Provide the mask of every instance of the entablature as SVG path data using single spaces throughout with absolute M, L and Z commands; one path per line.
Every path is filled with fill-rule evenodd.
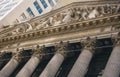
M 17 47 L 17 46 L 22 47 L 28 47 L 32 46 L 36 44 L 50 44 L 51 46 L 51 42 L 54 43 L 62 40 L 64 41 L 71 40 L 73 41 L 77 39 L 83 38 L 88 36 L 95 37 L 108 36 L 108 37 L 112 34 L 119 32 L 120 28 L 120 5 L 120 1 L 105 1 L 101 2 L 97 1 L 98 2 L 81 2 L 83 3 L 76 2 L 63 7 L 56 10 L 54 10 L 48 13 L 41 16 L 36 17 L 26 22 L 15 25 L 13 26 L 15 27 L 11 27 L 0 32 L 0 48 L 3 49 L 7 47 L 13 49 Z M 60 16 L 63 15 L 62 17 Z

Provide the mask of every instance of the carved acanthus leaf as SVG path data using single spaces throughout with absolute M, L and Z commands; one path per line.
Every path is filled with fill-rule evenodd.
M 60 43 L 56 44 L 55 49 L 56 47 L 56 52 L 61 54 L 66 57 L 68 52 L 67 51 L 69 50 L 70 44 L 69 46 L 69 41 L 65 42 L 61 41 Z
M 87 39 L 83 40 L 81 40 L 81 43 L 83 47 L 83 49 L 88 49 L 93 53 L 95 48 L 96 38 L 90 39 L 92 38 L 87 37 Z
M 13 53 L 13 58 L 19 62 L 21 62 L 22 58 L 22 54 L 24 50 L 23 48 L 21 49 L 19 49 L 17 48 L 15 53 Z
M 116 45 L 120 45 L 120 33 L 119 31 L 118 35 L 112 37 L 113 41 L 113 44 Z
M 46 50 L 45 45 L 41 46 L 37 45 L 35 49 L 33 49 L 34 54 L 32 55 L 38 57 L 40 59 L 42 59 L 43 56 L 46 55 Z

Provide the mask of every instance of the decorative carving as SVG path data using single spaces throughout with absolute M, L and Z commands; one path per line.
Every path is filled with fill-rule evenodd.
M 16 29 L 12 32 L 7 35 L 11 35 L 12 33 L 12 35 L 20 33 L 23 33 L 24 32 L 23 28 L 20 27 L 21 26 L 25 28 L 26 29 L 25 32 L 28 32 L 32 30 L 40 29 L 46 28 L 50 26 L 57 26 L 63 23 L 70 23 L 72 21 L 79 21 L 91 19 L 93 18 L 106 16 L 112 14 L 110 15 L 120 13 L 120 5 L 118 4 L 114 4 L 114 6 L 111 2 L 111 4 L 104 4 L 100 6 L 101 5 L 97 6 L 98 5 L 90 6 L 86 6 L 74 5 L 74 7 L 68 7 L 71 9 L 68 9 L 68 8 L 58 12 L 53 15 L 51 15 L 46 18 L 43 17 L 43 19 L 39 18 L 41 19 L 38 19 L 38 16 L 37 19 L 38 20 L 40 21 L 28 21 L 24 23 L 19 24 L 18 26 L 19 28 Z M 33 28 L 33 24 L 32 26 L 27 22 L 33 23 L 37 23 L 37 26 L 36 24 L 34 29 Z
M 120 25 L 115 25 L 117 26 L 112 26 L 112 30 L 120 30 Z
M 0 58 L 1 58 L 6 54 L 5 50 L 4 52 L 0 52 Z
M 32 55 L 35 56 L 40 59 L 42 59 L 46 54 L 46 50 L 45 45 L 41 46 L 37 45 L 35 49 L 33 49 L 34 54 Z
M 22 58 L 21 60 L 22 57 L 22 54 L 24 50 L 23 48 L 21 49 L 19 49 L 17 48 L 15 53 L 13 53 L 13 58 L 19 62 L 21 62 Z
M 52 23 L 51 21 L 52 26 L 57 26 L 61 24 L 62 22 L 63 17 L 62 14 L 59 13 L 55 15 L 54 15 Z
M 92 8 L 94 9 L 89 13 L 88 18 L 88 19 L 95 18 L 100 15 L 99 14 L 99 13 L 97 9 L 99 8 L 97 6 L 96 8 Z
M 118 7 L 113 9 L 117 9 L 115 11 L 115 13 L 120 13 L 120 3 L 119 5 L 115 7 Z
M 120 31 L 117 36 L 112 37 L 113 43 L 115 45 L 120 45 Z
M 69 46 L 69 41 L 65 42 L 61 41 L 61 42 L 57 44 L 56 42 L 55 47 L 56 52 L 61 54 L 65 57 L 67 57 L 67 54 L 69 50 L 70 44 Z
M 31 39 L 35 39 L 35 38 L 29 38 L 31 37 L 32 37 L 29 32 L 28 34 L 27 33 L 23 34 L 21 33 L 25 33 L 24 32 L 38 29 L 42 29 L 40 32 L 44 34 L 39 35 L 41 36 L 54 33 L 55 32 L 45 33 L 44 32 L 50 31 L 48 30 L 52 31 L 56 31 L 57 30 L 56 27 L 55 28 L 47 29 L 43 29 L 45 28 L 50 27 L 48 26 L 56 26 L 60 25 L 59 27 L 62 29 L 67 30 L 68 30 L 68 28 L 72 29 L 70 30 L 69 31 L 73 30 L 72 28 L 74 24 L 75 25 L 77 25 L 75 29 L 74 27 L 74 31 L 79 27 L 80 31 L 82 28 L 78 26 L 89 28 L 84 25 L 84 24 L 88 23 L 89 26 L 91 24 L 86 21 L 84 23 L 82 22 L 77 22 L 80 21 L 85 20 L 89 20 L 91 21 L 89 22 L 93 22 L 91 19 L 98 17 L 102 17 L 99 20 L 99 18 L 95 20 L 93 21 L 95 22 L 97 23 L 94 25 L 100 24 L 102 23 L 98 21 L 101 19 L 102 22 L 104 22 L 103 20 L 108 16 L 110 20 L 111 19 L 115 17 L 115 16 L 119 19 L 119 15 L 113 15 L 115 14 L 119 14 L 120 12 L 120 5 L 117 4 L 119 3 L 114 2 L 110 2 L 110 4 L 105 4 L 97 5 L 98 3 L 96 5 L 96 2 L 93 2 L 92 4 L 95 4 L 91 6 L 91 4 L 90 2 L 90 6 L 88 3 L 86 6 L 77 5 L 80 3 L 75 4 L 71 7 L 70 5 L 69 8 L 70 8 L 68 11 L 68 7 L 64 8 L 63 7 L 60 11 L 58 10 L 54 12 L 53 10 L 53 14 L 50 14 L 51 12 L 48 14 L 36 18 L 32 19 L 31 20 L 20 24 L 15 26 L 15 28 L 12 28 L 8 30 L 10 31 L 5 30 L 7 31 L 4 30 L 4 32 L 0 32 L 2 35 L 0 36 L 3 41 L 2 40 L 1 45 L 5 44 L 4 45 L 8 43 L 11 43 L 11 40 L 12 40 L 12 44 L 14 40 L 14 42 L 19 41 L 27 40 Z M 27 24 L 28 22 L 32 24 L 34 23 L 34 24 L 37 23 L 34 29 L 32 29 L 32 27 L 33 25 L 30 27 L 26 29 L 26 27 L 25 29 L 26 23 L 28 27 L 31 24 Z M 10 37 L 14 38 L 15 37 L 18 36 L 18 38 L 16 41 L 15 39 L 8 39 L 8 41 L 6 41 L 6 37 L 6 36 L 8 36 L 7 38 L 12 38 Z M 31 36 L 29 37 L 29 36 L 25 36 L 27 37 L 30 39 L 25 39 L 25 38 L 21 36 L 25 35 L 25 34 L 30 35 Z M 6 34 L 4 38 L 2 33 L 9 34 L 7 35 Z M 34 32 L 30 33 L 33 34 L 37 31 L 33 31 Z M 106 24 L 110 24 L 107 22 L 104 23 Z M 66 22 L 62 22 L 65 20 L 67 21 Z M 115 23 L 111 21 L 110 23 Z M 114 22 L 118 21 L 120 20 L 114 20 L 116 21 Z M 76 23 L 72 23 L 73 21 Z M 64 31 L 62 30 L 61 30 L 61 32 Z M 19 36 L 18 35 L 15 34 L 20 34 L 19 35 Z M 59 33 L 60 31 L 60 30 L 58 31 Z M 70 19 L 68 20 L 65 19 Z M 71 23 L 73 24 L 72 26 Z M 117 27 L 116 29 L 118 29 Z M 16 35 L 16 36 L 13 36 L 15 35 Z M 35 35 L 34 37 L 35 37 L 36 37 Z M 37 38 L 38 37 L 39 37 L 38 35 Z M 67 26 L 66 24 L 67 23 Z M 83 25 L 80 25 L 81 24 Z M 68 27 L 65 27 L 66 26 Z M 52 29 L 54 30 L 51 30 Z
M 32 25 L 31 25 L 28 23 L 26 23 L 26 32 L 28 32 L 32 30 L 33 30 Z
M 67 23 L 71 21 L 72 21 L 73 16 L 72 18 L 73 14 L 73 9 L 68 9 L 68 11 L 66 11 L 66 13 L 62 21 L 62 22 Z
M 76 21 L 80 21 L 94 18 L 104 16 L 109 14 L 113 14 L 120 8 L 116 5 L 112 5 L 111 7 L 108 3 L 107 5 L 94 7 L 86 7 L 88 6 L 82 7 L 77 7 L 71 8 L 67 10 L 60 12 L 62 13 L 55 14 L 55 15 L 45 19 L 46 20 L 42 21 L 42 24 L 37 26 L 36 29 L 40 29 L 41 27 L 45 28 L 51 26 L 56 26 L 61 24 L 62 23 L 68 23 L 75 20 Z
M 48 18 L 43 19 L 43 22 L 42 20 L 40 24 L 36 26 L 35 31 L 37 29 L 41 29 L 51 26 L 52 17 Z
M 87 37 L 86 40 L 81 40 L 81 43 L 83 47 L 83 49 L 88 49 L 92 52 L 90 53 L 94 53 L 95 45 L 96 41 L 96 37 L 95 39 L 91 39 L 90 37 Z

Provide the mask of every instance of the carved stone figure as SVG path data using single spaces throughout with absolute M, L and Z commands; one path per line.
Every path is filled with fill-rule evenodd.
M 81 20 L 87 20 L 88 15 L 88 11 L 87 8 L 82 8 L 82 16 Z
M 68 11 L 62 21 L 62 22 L 67 23 L 71 21 L 72 19 L 73 12 L 72 9 L 68 9 Z
M 99 17 L 101 17 L 105 15 L 104 9 L 103 6 L 99 6 L 98 5 L 97 10 L 99 13 Z
M 41 20 L 40 24 L 35 27 L 34 30 L 40 29 L 42 27 L 41 23 L 42 25 L 42 21 Z
M 52 16 L 50 17 L 49 18 L 49 22 L 52 26 L 54 23 L 54 17 Z
M 26 28 L 27 26 L 26 32 L 33 30 L 32 25 L 31 25 L 28 23 L 26 23 Z
M 61 14 L 56 14 L 53 19 L 53 26 L 57 26 L 61 24 L 62 20 Z
M 113 6 L 115 5 L 111 6 L 111 13 L 113 14 L 117 13 L 116 10 L 117 10 L 117 6 Z
M 92 11 L 88 16 L 89 19 L 94 18 L 96 18 L 99 14 L 97 10 L 97 8 L 93 9 Z
M 81 8 L 75 8 L 75 13 L 74 11 L 75 16 L 75 20 L 79 20 L 77 21 L 81 20 Z
M 116 9 L 116 13 L 120 13 L 120 4 L 119 4 Z
M 45 20 L 44 18 L 42 22 L 41 20 L 41 23 L 37 26 L 36 26 L 35 30 L 38 29 L 40 29 L 48 27 L 52 24 L 50 23 L 51 19 L 50 21 L 51 18 L 45 18 Z

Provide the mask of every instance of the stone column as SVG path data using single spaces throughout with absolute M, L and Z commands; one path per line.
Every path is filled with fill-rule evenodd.
M 54 77 L 60 67 L 64 60 L 67 55 L 66 51 L 68 51 L 68 41 L 67 43 L 63 43 L 61 40 L 60 44 L 59 44 L 56 46 L 57 52 L 53 57 L 48 64 L 39 77 Z
M 37 48 L 33 50 L 34 52 L 33 56 L 30 58 L 30 59 L 20 71 L 16 76 L 17 77 L 30 77 L 31 75 L 34 71 L 42 59 L 43 57 L 43 55 L 40 55 L 45 52 L 45 46 L 38 47 L 40 46 L 38 45 L 37 44 Z
M 90 62 L 92 58 L 94 52 L 94 48 L 95 40 L 91 39 L 90 41 L 90 38 L 82 42 L 83 44 L 83 48 L 81 53 L 73 66 L 70 72 L 67 77 L 84 77 L 84 76 L 86 73 Z
M 22 55 L 22 51 L 24 50 L 20 50 L 20 52 L 18 48 L 16 52 L 18 53 L 15 53 L 11 59 L 5 66 L 6 67 L 2 67 L 4 68 L 0 71 L 0 77 L 9 77 L 16 68 L 21 60 L 20 58 Z
M 115 45 L 109 59 L 106 66 L 103 74 L 102 77 L 119 77 L 120 73 L 120 35 L 119 38 L 116 39 L 114 45 L 115 43 Z

